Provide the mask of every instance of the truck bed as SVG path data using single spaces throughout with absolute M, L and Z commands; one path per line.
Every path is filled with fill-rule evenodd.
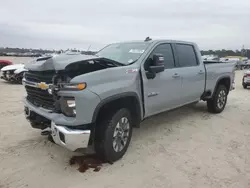
M 222 62 L 218 62 L 218 61 L 212 63 L 211 61 L 208 62 L 204 62 L 204 64 L 206 71 L 206 85 L 205 89 L 206 91 L 210 91 L 213 93 L 215 87 L 219 78 L 223 77 L 224 74 L 226 76 L 230 75 L 232 83 L 234 80 L 235 72 L 234 74 L 235 67 L 235 63 L 228 62 L 226 63 Z

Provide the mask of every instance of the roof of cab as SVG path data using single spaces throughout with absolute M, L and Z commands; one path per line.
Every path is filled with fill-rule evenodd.
M 116 42 L 112 44 L 121 43 L 165 43 L 163 42 L 170 43 L 178 43 L 187 44 L 194 45 L 195 43 L 193 42 L 178 40 L 162 39 L 156 39 L 147 41 L 141 40 L 136 40 L 126 41 Z

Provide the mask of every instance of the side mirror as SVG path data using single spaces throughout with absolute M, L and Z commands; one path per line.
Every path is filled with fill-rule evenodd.
M 149 65 L 149 69 L 148 71 L 152 73 L 156 73 L 163 72 L 165 70 L 164 61 L 164 56 L 160 54 L 155 54 L 154 53 L 153 57 L 152 61 L 153 60 L 151 65 Z

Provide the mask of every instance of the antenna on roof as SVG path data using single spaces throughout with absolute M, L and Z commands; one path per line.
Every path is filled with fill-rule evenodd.
M 153 40 L 149 37 L 146 37 L 145 41 L 144 39 L 145 42 Z

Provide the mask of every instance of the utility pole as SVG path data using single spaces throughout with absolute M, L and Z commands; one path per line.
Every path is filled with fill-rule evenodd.
M 90 50 L 91 44 L 90 44 L 87 50 L 88 52 Z
M 244 57 L 245 55 L 245 51 L 244 46 L 243 44 L 241 51 L 241 56 Z

